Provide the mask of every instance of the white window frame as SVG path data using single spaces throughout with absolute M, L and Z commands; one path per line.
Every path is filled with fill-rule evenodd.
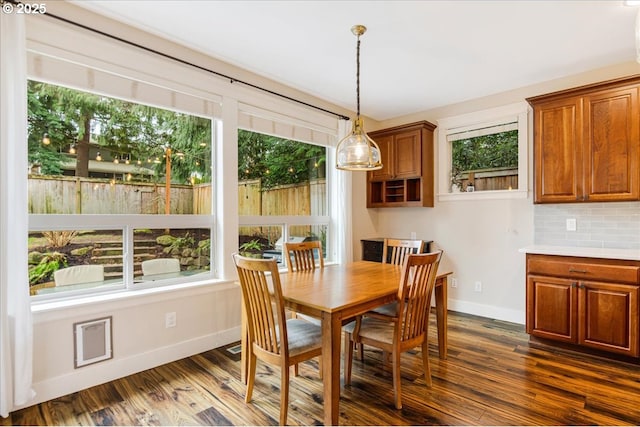
M 528 194 L 528 115 L 531 107 L 525 102 L 520 102 L 500 107 L 480 111 L 441 119 L 437 121 L 439 170 L 438 177 L 438 201 L 444 201 L 491 199 L 503 199 L 526 198 Z M 454 193 L 450 191 L 451 184 L 452 156 L 452 146 L 448 139 L 449 135 L 508 123 L 517 122 L 518 134 L 518 188 L 510 190 L 497 190 Z

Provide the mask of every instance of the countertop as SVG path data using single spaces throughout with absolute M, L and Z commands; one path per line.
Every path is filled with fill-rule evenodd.
M 640 261 L 640 249 L 626 249 L 604 248 L 573 247 L 565 246 L 542 245 L 532 245 L 519 249 L 519 252 L 526 253 L 548 255 L 569 256 L 595 258 L 629 260 Z

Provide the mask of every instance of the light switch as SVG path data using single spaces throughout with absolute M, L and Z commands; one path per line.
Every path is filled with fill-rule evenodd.
M 577 223 L 575 218 L 569 218 L 571 219 L 566 219 L 566 230 L 569 231 L 576 231 L 577 227 Z

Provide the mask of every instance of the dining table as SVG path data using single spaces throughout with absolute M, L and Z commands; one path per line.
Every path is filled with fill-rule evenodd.
M 293 311 L 315 317 L 321 320 L 322 336 L 322 352 L 324 419 L 324 425 L 339 425 L 340 366 L 342 326 L 356 317 L 378 306 L 396 301 L 402 268 L 401 266 L 370 261 L 357 261 L 349 263 L 327 265 L 323 268 L 281 274 L 280 278 L 285 305 Z M 439 358 L 447 358 L 447 283 L 452 271 L 438 271 L 434 291 L 437 327 Z M 241 376 L 246 383 L 247 362 L 246 357 L 246 332 L 243 321 Z

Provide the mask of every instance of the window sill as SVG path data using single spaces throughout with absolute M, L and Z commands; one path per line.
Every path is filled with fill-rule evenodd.
M 34 318 L 34 323 L 38 323 L 67 318 L 76 317 L 80 314 L 89 314 L 98 311 L 103 312 L 109 310 L 118 310 L 133 306 L 138 306 L 142 303 L 139 299 L 144 298 L 144 304 L 167 300 L 176 299 L 176 293 L 180 293 L 180 297 L 193 296 L 208 293 L 214 290 L 219 291 L 237 287 L 237 283 L 231 280 L 206 279 L 186 283 L 134 290 L 124 290 L 103 294 L 78 297 L 71 299 L 61 299 L 45 301 L 32 302 L 31 307 Z
M 455 193 L 438 193 L 438 201 L 452 201 L 475 200 L 507 199 L 522 199 L 527 198 L 528 192 L 525 190 L 498 190 L 494 191 L 463 192 Z

